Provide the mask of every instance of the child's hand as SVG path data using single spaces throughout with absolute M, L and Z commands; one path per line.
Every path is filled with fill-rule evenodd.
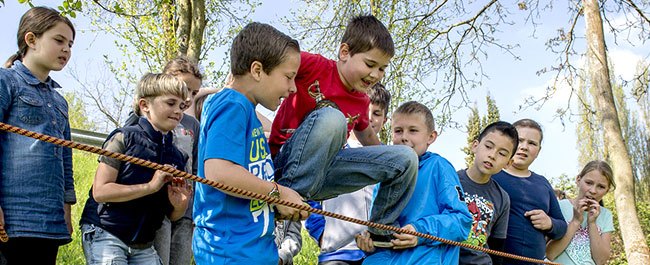
M 4 227 L 4 214 L 2 209 L 0 206 L 0 226 L 3 227 Z
M 149 183 L 149 186 L 151 193 L 154 193 L 161 189 L 164 184 L 172 180 L 173 176 L 173 175 L 164 171 L 160 170 L 156 170 L 155 174 L 154 175 Z M 169 165 L 164 165 L 167 166 L 171 166 Z
M 361 234 L 359 234 L 355 235 L 355 240 L 357 245 L 362 251 L 370 253 L 375 251 L 375 250 L 372 239 L 370 238 L 370 234 L 366 231 L 365 231 Z
M 394 246 L 392 247 L 395 249 L 402 249 L 409 248 L 417 246 L 418 242 L 418 237 L 413 235 L 404 233 L 399 233 L 401 234 L 393 234 L 393 235 L 396 239 L 391 240 L 391 242 Z M 416 229 L 410 224 L 407 225 L 401 228 L 411 231 L 416 232 Z
M 287 220 L 296 221 L 305 220 L 309 216 L 309 212 L 296 209 L 280 205 L 275 205 L 278 212 L 280 216 L 279 217 L 280 220 Z M 278 186 L 280 193 L 280 199 L 290 202 L 298 204 L 304 204 L 303 199 L 297 192 L 287 187 L 279 185 Z
M 168 197 L 172 206 L 176 209 L 187 209 L 188 204 L 189 202 L 189 198 L 192 192 L 190 188 L 191 186 L 186 183 L 185 179 L 178 177 L 174 177 L 172 183 L 168 187 Z
M 586 199 L 588 202 L 588 210 L 587 208 L 588 213 L 587 222 L 590 223 L 595 223 L 595 222 L 601 211 L 601 207 L 599 203 L 596 201 L 592 199 Z
M 583 213 L 587 211 L 588 209 L 588 203 L 587 199 L 581 199 L 575 201 L 575 205 L 573 207 L 573 216 L 572 221 L 574 221 L 579 225 L 581 225 L 583 221 Z
M 531 222 L 534 227 L 535 228 L 542 231 L 546 231 L 551 229 L 552 227 L 552 222 L 550 218 L 543 210 L 537 209 L 535 210 L 528 211 L 524 213 L 524 216 L 529 218 Z

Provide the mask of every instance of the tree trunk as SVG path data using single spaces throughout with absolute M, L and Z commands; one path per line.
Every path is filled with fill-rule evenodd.
M 192 0 L 191 3 L 192 12 L 191 30 L 189 39 L 188 44 L 187 56 L 199 62 L 201 55 L 201 49 L 203 45 L 203 36 L 206 24 L 205 13 L 205 0 Z
M 617 187 L 615 191 L 615 201 L 628 263 L 641 265 L 650 264 L 650 258 L 644 235 L 641 229 L 635 206 L 634 187 L 634 182 L 631 164 L 622 135 L 611 87 L 605 45 L 602 20 L 597 0 L 582 0 L 586 22 L 587 52 L 590 79 L 596 103 L 596 110 L 601 122 L 604 133 L 604 140 L 614 172 L 614 176 Z
M 192 15 L 191 6 L 191 0 L 177 0 L 178 18 L 178 39 L 179 55 L 187 55 L 188 46 L 189 38 L 191 30 Z

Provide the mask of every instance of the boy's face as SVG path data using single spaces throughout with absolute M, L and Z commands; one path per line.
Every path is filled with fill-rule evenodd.
M 370 125 L 373 130 L 375 133 L 379 133 L 383 126 L 387 120 L 384 109 L 379 105 L 370 103 L 369 108 L 369 119 Z
M 277 66 L 268 74 L 261 70 L 259 81 L 263 88 L 254 92 L 255 102 L 260 104 L 266 108 L 275 111 L 280 104 L 283 98 L 288 97 L 290 93 L 296 92 L 295 77 L 300 65 L 300 54 L 293 50 L 289 50 L 288 49 L 283 62 Z
M 518 148 L 512 160 L 512 166 L 518 169 L 527 170 L 530 165 L 537 157 L 541 148 L 541 133 L 537 129 L 526 127 L 516 127 L 519 137 Z
M 472 151 L 475 155 L 473 166 L 483 175 L 490 176 L 499 172 L 505 167 L 510 159 L 513 148 L 513 144 L 512 140 L 500 132 L 498 131 L 492 131 L 483 137 L 480 142 L 475 140 L 472 145 Z
M 380 50 L 375 48 L 365 52 L 357 53 L 353 55 L 350 54 L 348 44 L 342 43 L 339 52 L 339 62 L 337 65 L 341 80 L 349 91 L 356 91 L 366 93 L 371 87 L 382 79 L 385 73 L 385 70 L 389 63 L 392 57 Z
M 139 99 L 139 105 L 141 110 L 152 125 L 157 130 L 166 133 L 174 129 L 179 123 L 182 117 L 182 113 L 186 106 L 186 101 L 175 95 L 164 95 L 155 97 L 151 99 Z
M 393 115 L 392 124 L 393 144 L 398 145 L 406 145 L 412 147 L 419 157 L 424 154 L 429 146 L 434 142 L 437 136 L 437 131 L 430 132 L 427 127 L 425 122 L 425 118 L 423 115 L 415 114 L 402 114 L 398 113 Z

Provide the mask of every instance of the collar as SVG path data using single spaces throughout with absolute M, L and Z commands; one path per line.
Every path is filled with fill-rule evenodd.
M 164 135 L 160 132 L 155 130 L 149 121 L 144 117 L 140 117 L 138 121 L 138 125 L 142 128 L 149 138 L 155 142 L 156 143 L 167 145 L 167 144 L 171 144 L 173 140 L 173 134 L 171 131 Z
M 16 60 L 13 64 L 12 69 L 14 69 L 25 81 L 27 83 L 30 85 L 35 86 L 41 83 L 45 83 L 48 87 L 53 89 L 60 88 L 61 88 L 61 86 L 51 78 L 48 75 L 48 78 L 44 81 L 46 82 L 42 82 L 32 74 L 32 73 L 20 60 Z

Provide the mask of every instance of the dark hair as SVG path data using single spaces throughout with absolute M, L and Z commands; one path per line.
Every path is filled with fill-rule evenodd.
M 203 104 L 207 97 L 213 93 L 206 93 L 196 97 L 194 100 L 194 114 L 195 118 L 199 121 L 201 120 L 201 113 L 203 108 Z
M 231 73 L 236 76 L 245 74 L 250 71 L 250 67 L 253 62 L 256 61 L 261 62 L 264 72 L 268 74 L 277 66 L 283 62 L 289 49 L 300 53 L 298 41 L 288 36 L 267 24 L 256 22 L 252 22 L 245 26 L 237 35 L 234 39 L 230 50 L 231 68 Z
M 425 123 L 429 132 L 435 131 L 435 126 L 433 117 L 432 113 L 429 108 L 425 106 L 425 105 L 415 101 L 408 101 L 399 106 L 393 113 L 393 116 L 397 114 L 405 114 L 410 115 L 417 114 L 422 115 L 425 119 Z
M 364 52 L 377 48 L 392 57 L 395 53 L 394 42 L 389 32 L 382 22 L 372 15 L 371 15 L 353 17 L 349 22 L 342 38 L 341 43 L 346 43 L 349 47 L 350 56 L 351 55 Z
M 384 115 L 386 116 L 387 115 L 389 106 L 390 106 L 391 96 L 390 92 L 385 88 L 385 86 L 377 82 L 374 86 L 369 89 L 367 93 L 369 97 L 372 104 L 377 105 L 384 111 Z
M 567 198 L 566 192 L 560 189 L 554 189 L 555 196 L 559 199 L 558 200 L 568 199 Z
M 173 59 L 166 64 L 163 69 L 163 73 L 172 75 L 176 76 L 180 74 L 186 73 L 192 75 L 202 81 L 203 76 L 196 61 L 186 56 L 180 56 Z
M 518 133 L 515 126 L 507 122 L 503 121 L 498 121 L 490 124 L 484 128 L 478 136 L 477 141 L 479 142 L 488 134 L 495 131 L 499 132 L 510 139 L 513 144 L 513 148 L 511 152 L 510 157 L 514 156 L 517 149 L 519 140 Z
M 63 16 L 57 11 L 48 7 L 33 7 L 23 14 L 20 20 L 17 35 L 17 41 L 18 51 L 13 55 L 8 58 L 4 65 L 5 68 L 10 68 L 15 60 L 22 60 L 26 54 L 28 49 L 27 43 L 25 41 L 25 35 L 31 31 L 36 37 L 40 37 L 44 33 L 54 27 L 57 23 L 62 22 L 69 26 L 72 31 L 74 39 L 76 33 L 73 25 L 69 19 Z
M 543 138 L 543 134 L 541 125 L 535 121 L 531 119 L 521 119 L 512 124 L 515 128 L 519 127 L 530 128 L 538 130 L 540 133 L 540 145 L 541 143 Z

